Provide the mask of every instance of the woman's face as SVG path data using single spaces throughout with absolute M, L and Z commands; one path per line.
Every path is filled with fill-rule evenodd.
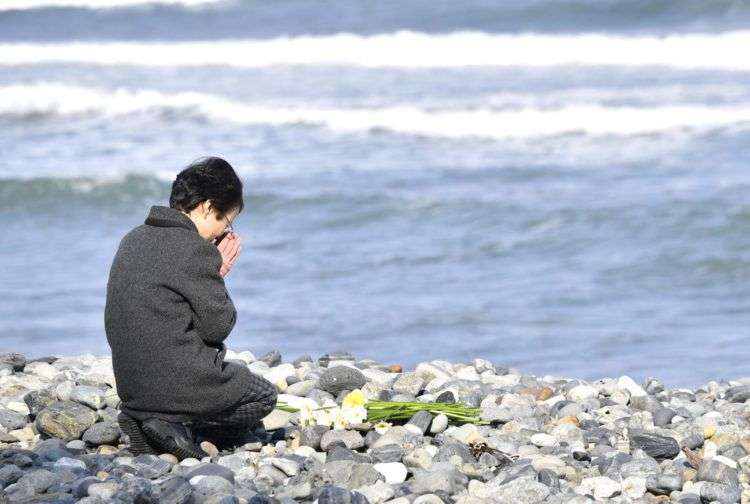
M 196 226 L 201 237 L 208 241 L 213 240 L 224 233 L 227 228 L 232 224 L 237 215 L 237 210 L 233 210 L 220 219 L 218 213 L 212 205 L 210 200 L 206 200 L 200 204 L 189 213 L 187 213 Z

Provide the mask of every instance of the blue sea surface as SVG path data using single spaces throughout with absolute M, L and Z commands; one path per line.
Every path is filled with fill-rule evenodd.
M 594 379 L 608 376 L 657 377 L 671 386 L 695 387 L 708 381 L 749 376 L 747 344 L 750 328 L 750 62 L 740 49 L 750 43 L 750 2 L 598 0 L 468 1 L 184 1 L 9 0 L 0 7 L 0 214 L 7 239 L 0 241 L 0 351 L 21 351 L 30 357 L 109 352 L 102 321 L 109 268 L 122 236 L 145 219 L 151 204 L 167 205 L 171 180 L 190 161 L 209 154 L 226 158 L 245 182 L 245 210 L 234 224 L 243 241 L 243 253 L 225 280 L 239 317 L 227 347 L 261 354 L 278 348 L 286 360 L 338 350 L 408 367 L 425 360 L 469 361 L 477 356 L 530 373 Z

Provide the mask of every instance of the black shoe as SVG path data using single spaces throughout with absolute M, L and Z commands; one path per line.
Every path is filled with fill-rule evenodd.
M 200 459 L 209 455 L 194 443 L 190 432 L 182 423 L 169 422 L 156 418 L 149 418 L 142 423 L 142 429 L 151 442 L 166 452 L 173 454 L 180 460 L 190 457 Z
M 154 446 L 150 443 L 137 420 L 123 412 L 119 412 L 117 419 L 118 423 L 123 434 L 127 435 L 129 439 L 129 450 L 133 455 L 148 454 L 159 455 L 158 448 Z

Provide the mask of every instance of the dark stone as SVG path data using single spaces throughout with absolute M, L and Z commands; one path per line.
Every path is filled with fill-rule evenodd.
M 631 451 L 639 448 L 646 452 L 649 456 L 659 459 L 675 458 L 680 452 L 680 448 L 678 442 L 673 438 L 646 432 L 639 432 L 636 434 L 631 434 L 630 439 L 630 445 Z
M 280 500 L 268 495 L 258 494 L 252 496 L 248 502 L 248 504 L 281 504 Z
M 0 488 L 4 488 L 13 483 L 14 483 L 24 474 L 22 470 L 17 466 L 8 464 L 0 467 Z
M 249 499 L 248 504 L 280 504 L 279 500 L 273 497 L 263 494 L 257 494 Z
M 36 465 L 40 463 L 39 456 L 32 452 L 25 451 L 29 454 L 18 452 L 18 449 L 8 449 L 4 451 L 0 451 L 0 459 L 5 464 L 12 464 L 18 467 L 24 468 Z
M 401 462 L 404 452 L 400 445 L 394 444 L 390 444 L 373 449 L 370 454 L 374 462 Z
M 27 363 L 26 357 L 23 354 L 15 352 L 6 353 L 0 354 L 0 364 L 7 364 L 13 367 L 14 372 L 18 372 L 22 371 Z
M 120 487 L 117 492 L 113 495 L 112 500 L 114 502 L 146 504 L 154 501 L 151 498 L 152 484 L 149 480 L 138 477 L 127 477 L 118 482 Z
M 574 459 L 578 461 L 590 461 L 591 459 L 589 453 L 584 450 L 574 450 L 572 453 Z
M 336 486 L 328 485 L 321 489 L 318 499 L 318 504 L 352 504 L 352 494 L 345 488 Z
M 152 487 L 150 494 L 151 497 L 161 504 L 186 504 L 192 500 L 193 489 L 188 480 L 179 476 L 174 476 Z
M 435 402 L 441 403 L 452 404 L 456 403 L 456 399 L 452 391 L 448 390 L 441 393 L 436 397 Z
M 363 387 L 366 383 L 366 377 L 357 369 L 346 366 L 335 366 L 326 370 L 319 379 L 317 386 L 321 389 L 334 395 L 343 390 L 351 390 Z
M 39 412 L 51 404 L 57 401 L 57 394 L 50 388 L 46 388 L 44 389 L 31 391 L 24 395 L 23 400 L 28 407 L 32 416 L 36 416 Z
M 553 470 L 549 469 L 543 469 L 539 471 L 537 476 L 537 480 L 547 486 L 551 488 L 558 489 L 560 488 L 559 478 L 557 474 Z
M 28 360 L 27 361 L 27 365 L 28 363 L 37 362 L 43 362 L 48 364 L 52 364 L 58 360 L 59 358 L 55 356 L 43 356 L 41 357 L 36 358 Z
M 429 411 L 421 410 L 415 413 L 407 423 L 415 426 L 420 429 L 423 434 L 428 430 L 433 418 L 433 416 Z
M 344 446 L 342 446 L 337 442 L 333 449 L 329 450 L 326 459 L 327 462 L 331 461 L 340 460 L 350 460 L 354 461 L 355 456 L 354 452 L 353 452 Z
M 369 501 L 366 496 L 361 493 L 356 491 L 357 490 L 353 490 L 351 493 L 351 504 L 369 504 Z
M 64 441 L 56 438 L 50 438 L 41 441 L 34 447 L 34 451 L 42 461 L 56 461 L 61 458 L 65 457 L 76 458 L 76 455 L 69 450 L 67 448 Z
M 282 360 L 282 356 L 278 350 L 272 350 L 261 357 L 257 360 L 265 362 L 268 366 L 272 367 L 280 364 Z
M 739 386 L 730 387 L 726 392 L 724 397 L 727 401 L 739 403 L 743 403 L 750 398 L 750 385 L 741 385 Z

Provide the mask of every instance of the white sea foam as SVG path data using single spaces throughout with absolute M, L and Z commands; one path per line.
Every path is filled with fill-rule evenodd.
M 652 133 L 675 129 L 715 127 L 750 122 L 750 104 L 739 104 L 729 107 L 692 106 L 688 105 L 641 108 L 633 107 L 609 107 L 597 105 L 576 105 L 553 109 L 525 108 L 499 111 L 486 109 L 442 110 L 400 106 L 373 108 L 270 107 L 231 100 L 220 96 L 191 92 L 169 94 L 151 90 L 101 89 L 46 83 L 32 85 L 17 85 L 0 87 L 0 115 L 11 116 L 87 114 L 109 116 L 170 110 L 217 121 L 231 121 L 239 124 L 284 125 L 300 124 L 327 128 L 336 132 L 351 133 L 385 130 L 397 133 L 450 138 L 481 137 L 500 139 L 558 135 L 569 133 L 582 133 L 594 135 L 628 135 Z
M 216 3 L 226 0 L 2 0 L 0 3 L 0 11 L 19 10 L 26 10 L 44 8 L 81 8 L 96 9 L 117 8 L 137 6 L 148 4 L 165 4 L 191 6 L 195 6 Z
M 366 36 L 347 34 L 285 38 L 175 42 L 20 43 L 0 44 L 0 64 L 62 63 L 67 62 L 112 65 L 174 66 L 223 65 L 239 67 L 258 67 L 289 64 L 338 64 L 371 67 L 436 68 L 475 66 L 617 65 L 628 66 L 656 65 L 683 69 L 704 68 L 735 70 L 750 70 L 750 60 L 740 48 L 750 47 L 750 31 L 739 31 L 716 34 L 671 35 L 664 37 L 645 36 L 629 37 L 598 34 L 566 35 L 523 34 L 519 35 L 491 34 L 479 32 L 458 32 L 439 34 L 400 31 L 394 33 Z

